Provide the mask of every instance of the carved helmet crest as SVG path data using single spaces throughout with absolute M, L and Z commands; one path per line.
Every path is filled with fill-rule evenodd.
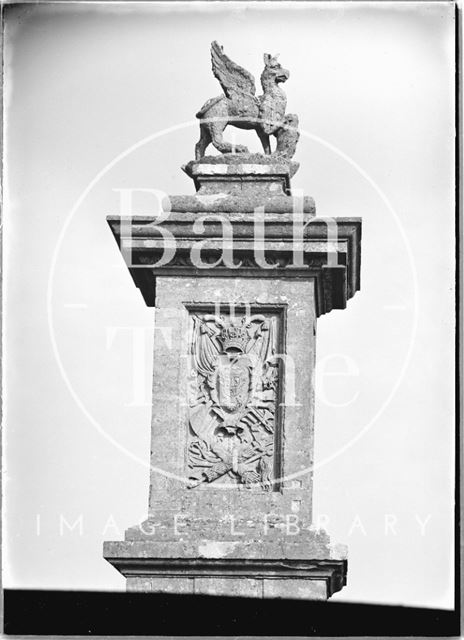
M 247 328 L 246 318 L 242 318 L 239 323 L 231 324 L 228 326 L 224 326 L 220 332 L 219 339 L 225 352 L 238 351 L 244 354 L 250 338 Z

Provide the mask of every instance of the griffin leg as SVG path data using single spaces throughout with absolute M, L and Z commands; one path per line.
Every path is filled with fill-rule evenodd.
M 210 131 L 212 138 L 212 143 L 215 148 L 222 153 L 244 153 L 248 152 L 247 146 L 239 145 L 233 145 L 223 140 L 223 132 L 228 123 L 216 122 L 211 125 Z
M 257 128 L 256 130 L 259 138 L 263 147 L 264 153 L 267 155 L 271 154 L 270 138 L 261 128 Z
M 212 140 L 209 125 L 205 124 L 200 124 L 200 139 L 195 147 L 195 159 L 198 160 L 202 158 L 205 154 L 206 149 Z

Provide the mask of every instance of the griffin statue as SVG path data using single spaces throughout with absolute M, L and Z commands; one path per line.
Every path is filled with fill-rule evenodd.
M 283 68 L 275 56 L 264 54 L 264 69 L 261 75 L 262 95 L 257 98 L 254 76 L 229 58 L 215 40 L 211 46 L 212 69 L 214 76 L 218 79 L 225 94 L 208 100 L 196 115 L 200 122 L 200 139 L 195 148 L 196 160 L 202 159 L 210 142 L 220 153 L 248 153 L 247 147 L 240 145 L 235 146 L 223 140 L 223 133 L 228 124 L 243 129 L 254 129 L 260 139 L 265 154 L 282 156 L 289 159 L 293 157 L 299 136 L 298 129 L 298 117 L 294 114 L 285 114 L 286 104 L 286 96 L 280 85 L 289 78 L 289 71 Z M 277 142 L 275 150 L 271 152 L 270 135 L 275 136 Z

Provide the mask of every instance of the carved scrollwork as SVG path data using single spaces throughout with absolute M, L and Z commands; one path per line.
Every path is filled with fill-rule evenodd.
M 207 314 L 191 313 L 192 325 L 189 386 L 189 429 L 188 462 L 191 487 L 220 479 L 250 488 L 272 489 L 273 478 L 274 442 L 278 388 L 279 367 L 276 355 L 278 317 L 259 314 L 237 317 Z

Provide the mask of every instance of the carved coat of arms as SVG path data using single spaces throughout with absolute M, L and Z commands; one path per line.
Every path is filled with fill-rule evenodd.
M 230 317 L 207 314 L 192 314 L 192 330 L 189 397 L 189 431 L 188 462 L 191 488 L 203 483 L 213 483 L 218 479 L 247 487 L 260 487 L 267 490 L 272 489 L 274 450 L 274 438 L 278 389 L 278 360 L 276 356 L 277 318 L 260 315 Z

